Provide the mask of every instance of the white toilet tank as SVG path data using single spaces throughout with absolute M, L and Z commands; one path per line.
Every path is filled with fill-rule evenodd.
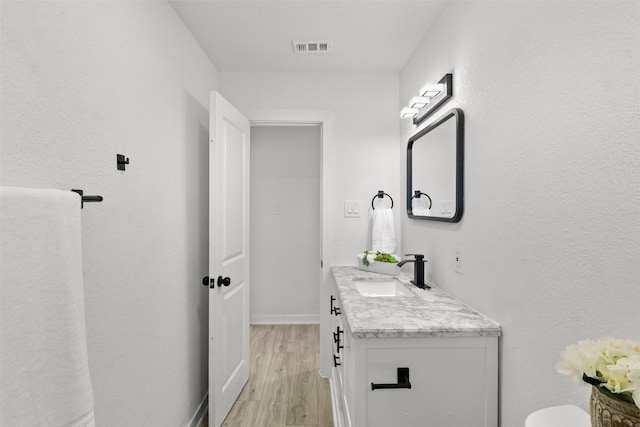
M 525 419 L 525 427 L 591 427 L 590 417 L 589 414 L 579 407 L 572 405 L 565 405 L 542 409 L 532 413 Z

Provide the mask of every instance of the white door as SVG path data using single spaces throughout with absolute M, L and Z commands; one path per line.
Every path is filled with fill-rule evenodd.
M 249 377 L 249 178 L 249 148 L 250 128 L 249 121 L 218 93 L 213 91 L 210 97 L 210 172 L 209 207 L 210 211 L 209 254 L 209 272 L 211 280 L 209 291 L 209 424 L 216 427 L 221 425 Z

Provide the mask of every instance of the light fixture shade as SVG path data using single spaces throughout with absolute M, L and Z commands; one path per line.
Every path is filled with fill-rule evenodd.
M 428 97 L 414 97 L 410 100 L 409 104 L 409 108 L 416 108 L 418 109 L 423 108 L 429 104 L 430 102 L 430 98 Z
M 423 87 L 420 91 L 421 96 L 426 97 L 432 97 L 437 95 L 443 91 L 444 89 L 444 85 L 440 83 L 436 84 L 428 84 Z
M 420 111 L 416 108 L 412 108 L 406 107 L 401 110 L 401 118 L 412 118 L 416 117 L 419 112 Z
M 430 103 L 424 107 L 419 109 L 419 112 L 417 116 L 413 118 L 413 124 L 418 125 L 437 110 L 453 96 L 453 75 L 449 73 L 443 76 L 436 84 L 427 84 L 421 88 L 420 93 L 423 97 L 430 97 Z

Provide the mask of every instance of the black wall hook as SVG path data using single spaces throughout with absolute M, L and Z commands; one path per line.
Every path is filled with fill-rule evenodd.
M 121 154 L 118 154 L 116 155 L 117 159 L 117 169 L 120 170 L 124 171 L 127 164 L 128 166 L 129 162 L 129 158 Z

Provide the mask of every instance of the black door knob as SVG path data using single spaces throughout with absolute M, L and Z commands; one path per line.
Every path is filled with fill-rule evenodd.
M 205 276 L 202 280 L 202 285 L 205 286 L 209 286 L 209 276 Z
M 228 277 L 223 278 L 222 276 L 218 276 L 218 280 L 217 281 L 218 287 L 220 287 L 224 285 L 226 287 L 230 285 L 231 281 L 232 280 Z

